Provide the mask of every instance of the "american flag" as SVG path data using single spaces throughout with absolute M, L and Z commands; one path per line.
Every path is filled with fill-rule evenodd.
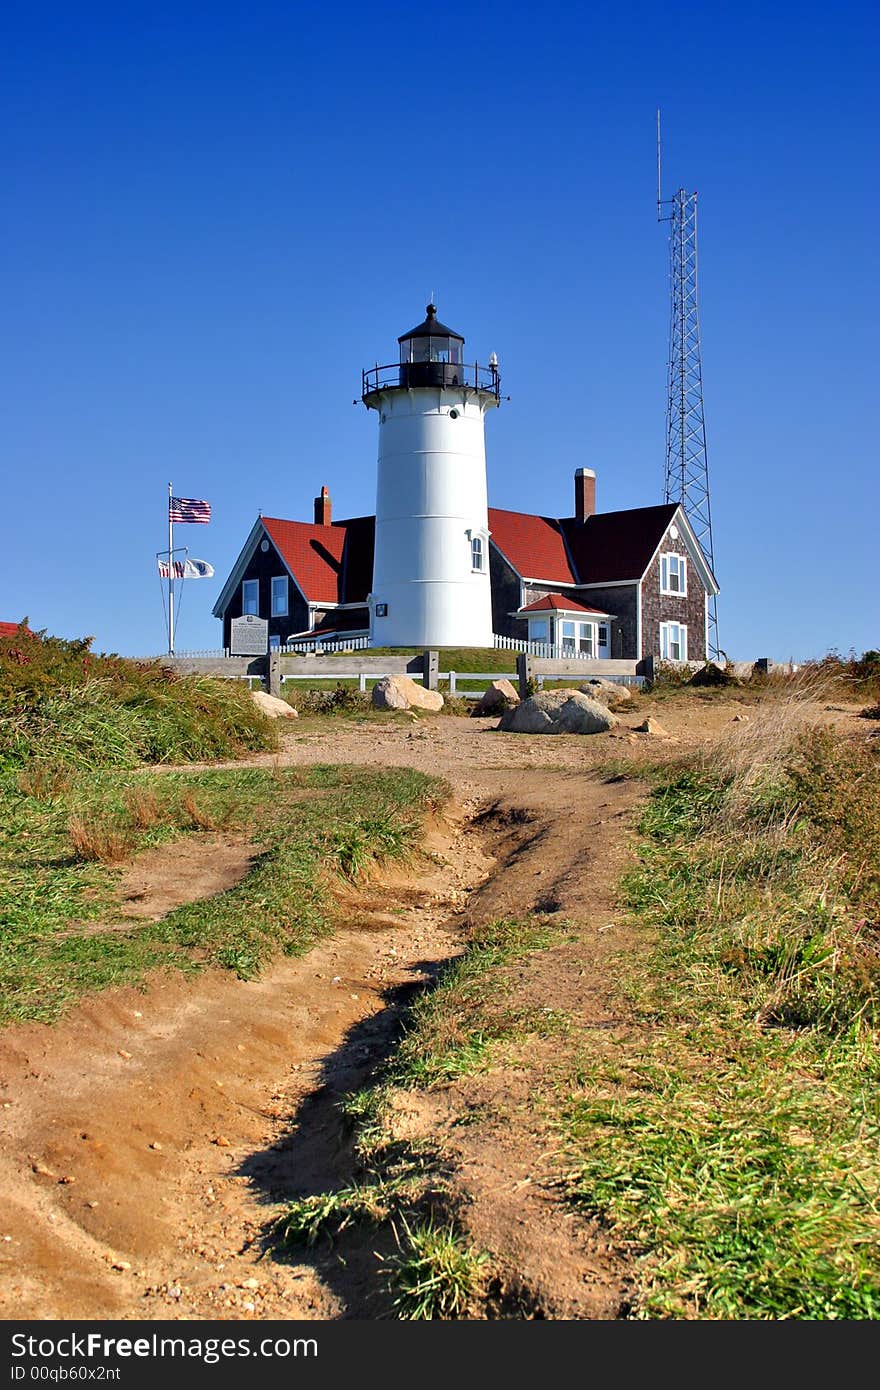
M 174 561 L 172 566 L 173 570 L 173 578 L 182 580 L 185 576 L 185 563 L 181 561 Z M 169 561 L 160 559 L 158 562 L 158 569 L 160 578 L 167 578 L 171 577 L 169 570 Z
M 173 523 L 195 523 L 206 524 L 210 522 L 211 516 L 211 507 L 209 502 L 196 499 L 171 497 L 169 505 L 169 520 Z

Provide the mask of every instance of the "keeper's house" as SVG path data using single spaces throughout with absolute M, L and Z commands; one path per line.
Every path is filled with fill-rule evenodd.
M 707 599 L 719 591 L 681 506 L 670 504 L 603 513 L 596 512 L 596 479 L 592 470 L 576 470 L 574 516 L 559 518 L 488 508 L 488 557 L 478 535 L 470 541 L 471 561 L 476 573 L 488 564 L 493 634 L 547 645 L 600 659 L 699 661 L 707 659 Z M 293 641 L 338 640 L 371 635 L 375 644 L 382 644 L 379 607 L 373 597 L 375 519 L 371 516 L 333 522 L 329 492 L 325 486 L 316 500 L 312 523 L 261 516 L 255 523 L 213 610 L 223 624 L 223 646 L 229 647 L 231 619 L 250 613 L 268 619 L 271 646 Z

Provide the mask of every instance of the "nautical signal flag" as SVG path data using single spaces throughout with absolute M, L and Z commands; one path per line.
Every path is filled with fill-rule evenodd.
M 167 578 L 184 579 L 214 577 L 214 569 L 211 564 L 202 560 L 188 558 L 184 561 L 174 561 L 170 568 L 167 558 L 158 558 L 158 568 L 160 578 Z
M 211 516 L 211 507 L 208 501 L 196 499 L 171 497 L 169 504 L 169 522 L 174 523 L 183 523 L 206 524 L 210 522 Z

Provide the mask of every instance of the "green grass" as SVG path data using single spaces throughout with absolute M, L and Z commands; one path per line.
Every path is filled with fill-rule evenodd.
M 414 1190 L 400 1178 L 386 1182 L 368 1181 L 362 1184 L 357 1183 L 328 1192 L 316 1194 L 290 1202 L 274 1224 L 275 1241 L 289 1248 L 311 1247 L 323 1236 L 330 1234 L 336 1239 L 350 1227 L 365 1224 L 377 1226 L 398 1211 L 400 1204 Z
M 551 946 L 559 938 L 560 928 L 538 917 L 533 919 L 501 919 L 475 929 L 463 954 L 445 967 L 433 989 L 421 995 L 408 1013 L 404 1034 L 386 1077 L 391 1085 L 419 1089 L 443 1084 L 486 1068 L 498 1044 L 521 1040 L 530 1035 L 549 1036 L 565 1027 L 565 1017 L 555 1010 L 525 1010 L 510 998 L 510 990 L 502 974 L 504 966 Z
M 408 769 L 370 771 L 320 766 L 301 771 L 250 769 L 214 770 L 198 773 L 83 773 L 55 796 L 30 795 L 11 772 L 0 777 L 0 1022 L 53 1019 L 86 992 L 141 981 L 149 970 L 163 967 L 190 973 L 212 964 L 227 967 L 245 978 L 255 973 L 273 953 L 299 954 L 332 928 L 333 914 L 327 880 L 328 870 L 353 877 L 375 859 L 405 855 L 416 843 L 422 813 L 445 795 L 442 783 Z M 254 866 L 238 885 L 219 895 L 179 907 L 160 922 L 132 923 L 131 930 L 95 933 L 92 924 L 122 921 L 125 910 L 115 899 L 121 869 L 76 857 L 67 828 L 72 813 L 89 823 L 124 826 L 135 848 L 147 848 L 194 832 L 192 806 L 206 823 L 243 834 L 254 846 Z M 135 789 L 152 789 L 161 814 L 157 823 L 141 830 L 132 822 L 130 794 Z
M 389 1282 L 394 1295 L 393 1304 L 399 1318 L 413 1320 L 452 1319 L 464 1316 L 479 1287 L 489 1256 L 467 1244 L 452 1222 L 444 1224 L 431 1219 L 411 1224 L 403 1217 L 398 1234 L 399 1251 L 388 1263 Z
M 642 1283 L 638 1312 L 645 1317 L 872 1319 L 880 1316 L 880 1201 L 877 1018 L 878 856 L 880 852 L 880 766 L 873 750 L 819 732 L 783 748 L 759 748 L 750 767 L 700 764 L 666 771 L 643 816 L 641 862 L 623 889 L 635 919 L 653 932 L 650 954 L 621 964 L 632 1004 L 641 1024 L 607 1056 L 583 1052 L 573 1084 L 559 1101 L 572 1202 L 607 1223 L 639 1260 Z
M 811 1048 L 777 1038 L 756 1050 L 731 1041 L 727 1058 L 694 1057 L 682 1036 L 665 1033 L 657 1051 L 618 1059 L 616 1076 L 600 1067 L 584 1079 L 564 1118 L 571 1149 L 584 1155 L 570 1191 L 577 1205 L 608 1222 L 642 1259 L 642 1316 L 780 1319 L 876 1318 L 880 1314 L 876 1158 L 877 1127 L 875 1085 L 837 1071 L 827 1079 L 816 1074 L 821 1063 Z

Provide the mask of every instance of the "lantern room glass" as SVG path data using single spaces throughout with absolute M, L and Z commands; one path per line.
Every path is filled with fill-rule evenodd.
M 445 336 L 415 337 L 400 342 L 400 364 L 431 362 L 460 365 L 463 359 L 463 339 Z

